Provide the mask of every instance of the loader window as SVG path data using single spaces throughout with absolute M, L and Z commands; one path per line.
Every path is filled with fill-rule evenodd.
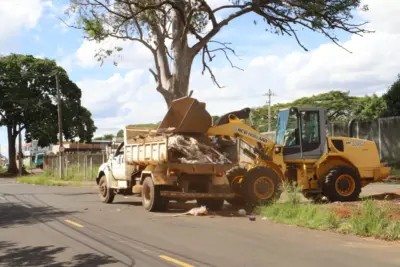
M 311 144 L 320 143 L 319 121 L 319 112 L 317 111 L 303 111 L 299 114 L 301 115 L 302 135 L 302 143 L 305 144 Z
M 298 125 L 297 116 L 295 112 L 289 112 L 289 110 L 284 110 L 279 112 L 278 117 L 277 130 L 275 142 L 281 145 L 285 145 L 285 147 L 289 147 L 298 145 L 300 144 L 299 135 L 299 129 Z

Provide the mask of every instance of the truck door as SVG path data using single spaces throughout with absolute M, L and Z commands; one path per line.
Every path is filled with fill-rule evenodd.
M 117 149 L 115 154 L 112 158 L 111 163 L 111 169 L 114 179 L 125 179 L 125 163 L 124 146 L 124 142 L 122 142 Z

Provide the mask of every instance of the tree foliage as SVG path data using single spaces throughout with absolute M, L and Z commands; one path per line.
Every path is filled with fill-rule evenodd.
M 352 118 L 355 118 L 362 121 L 376 119 L 382 116 L 386 113 L 386 104 L 383 98 L 376 95 L 360 97 L 350 96 L 350 92 L 346 92 L 335 90 L 329 92 L 311 96 L 312 97 L 304 97 L 288 103 L 280 103 L 276 104 L 271 107 L 271 130 L 275 130 L 278 112 L 281 109 L 294 106 L 301 107 L 324 107 L 327 111 L 327 120 L 329 123 L 340 122 L 346 122 Z M 260 131 L 267 131 L 268 127 L 268 106 L 265 105 L 261 107 L 253 108 L 252 113 L 254 124 Z
M 76 14 L 78 18 L 72 26 L 84 30 L 88 39 L 100 42 L 108 38 L 114 38 L 141 43 L 151 52 L 154 58 L 154 69 L 150 70 L 157 83 L 157 91 L 161 93 L 168 104 L 174 99 L 188 95 L 191 68 L 194 58 L 200 53 L 203 65 L 203 73 L 207 70 L 213 81 L 220 86 L 209 64 L 217 54 L 224 55 L 234 67 L 229 57 L 230 53 L 235 54 L 234 50 L 226 43 L 221 42 L 215 39 L 220 30 L 236 19 L 247 14 L 255 14 L 265 22 L 266 29 L 275 34 L 292 36 L 303 49 L 308 50 L 302 43 L 298 35 L 299 30 L 306 29 L 322 34 L 339 46 L 339 41 L 335 34 L 337 30 L 360 35 L 369 31 L 362 28 L 365 23 L 357 23 L 352 21 L 353 17 L 352 11 L 360 6 L 361 0 L 289 0 L 285 1 L 277 0 L 230 0 L 229 3 L 212 8 L 207 0 L 71 0 L 69 15 Z M 101 61 L 116 51 L 121 51 L 122 47 L 116 47 L 111 50 L 98 50 L 97 57 Z M 194 45 L 189 45 L 190 37 L 195 39 Z M 367 10 L 367 6 L 363 6 L 362 10 Z M 171 59 L 173 67 L 168 64 Z M 206 27 L 209 23 L 210 28 Z
M 61 68 L 56 65 L 55 61 L 47 59 L 39 59 L 29 56 L 14 54 L 0 58 L 0 94 L 2 97 L 0 100 L 0 126 L 6 126 L 8 133 L 10 168 L 12 172 L 16 172 L 15 158 L 16 154 L 15 149 L 15 141 L 19 133 L 24 130 L 26 142 L 36 138 L 39 146 L 46 146 L 57 141 L 58 126 L 57 103 L 57 93 L 55 77 L 55 73 L 58 73 L 63 113 L 63 134 L 66 140 L 71 140 L 78 136 L 81 140 L 90 141 L 96 128 L 92 119 L 90 112 L 80 105 L 81 91 L 68 77 L 67 73 Z
M 385 116 L 400 116 L 400 76 L 399 74 L 397 79 L 391 86 L 388 90 L 386 94 L 382 95 L 387 107 L 387 112 L 386 110 Z
M 354 104 L 353 117 L 354 117 L 362 121 L 368 121 L 380 118 L 381 117 L 385 114 L 387 110 L 387 106 L 383 97 L 380 97 L 375 94 L 371 95 L 373 96 L 367 96 L 358 98 L 355 102 Z

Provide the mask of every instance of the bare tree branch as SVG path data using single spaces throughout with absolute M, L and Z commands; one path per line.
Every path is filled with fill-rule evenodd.
M 217 80 L 213 72 L 206 62 L 205 57 L 206 53 L 207 53 L 210 59 L 211 62 L 212 58 L 212 57 L 209 52 L 207 47 L 206 45 L 203 49 L 202 55 L 202 59 L 203 67 L 202 74 L 204 75 L 205 70 L 208 70 L 209 73 L 213 82 L 220 88 L 224 88 L 223 87 L 222 85 L 221 87 Z

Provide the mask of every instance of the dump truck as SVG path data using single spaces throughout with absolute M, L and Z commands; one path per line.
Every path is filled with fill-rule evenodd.
M 124 140 L 118 147 L 115 152 L 109 156 L 109 160 L 100 166 L 96 179 L 99 188 L 100 200 L 105 203 L 112 203 L 116 194 L 141 196 L 144 208 L 149 211 L 161 211 L 166 210 L 170 201 L 196 200 L 199 206 L 204 206 L 208 209 L 215 210 L 221 209 L 225 199 L 234 198 L 226 175 L 226 171 L 236 166 L 229 158 L 216 150 L 211 141 L 205 134 L 212 125 L 211 118 L 205 108 L 205 104 L 189 97 L 178 100 L 171 106 L 157 130 L 126 126 L 124 130 Z

